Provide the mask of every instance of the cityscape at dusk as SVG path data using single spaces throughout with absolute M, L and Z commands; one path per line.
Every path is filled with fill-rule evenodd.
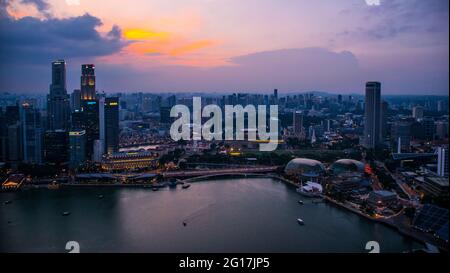
M 234 260 L 225 256 L 222 261 L 184 258 L 176 261 L 176 268 L 212 269 L 234 267 L 256 270 L 270 269 L 276 262 L 266 253 L 448 253 L 449 195 L 449 99 L 449 2 L 445 0 L 318 0 L 277 1 L 273 0 L 171 0 L 163 1 L 129 0 L 0 0 L 0 253 L 260 253 Z

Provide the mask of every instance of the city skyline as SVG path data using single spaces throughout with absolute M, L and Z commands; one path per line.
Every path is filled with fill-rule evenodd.
M 248 258 L 198 259 L 183 255 L 164 265 L 166 269 L 220 268 L 275 269 L 272 253 L 447 253 L 449 249 L 449 58 L 448 0 L 245 0 L 0 0 L 0 252 L 137 253 L 215 253 L 219 254 L 248 253 Z
M 258 6 L 258 12 L 251 12 L 257 3 L 250 1 L 240 5 L 233 1 L 226 1 L 226 7 L 219 1 L 136 1 L 128 5 L 125 11 L 110 1 L 79 1 L 79 5 L 68 5 L 63 1 L 3 1 L 0 7 L 0 36 L 1 44 L 0 91 L 25 93 L 46 92 L 51 76 L 47 69 L 48 63 L 63 58 L 67 63 L 68 92 L 79 88 L 79 65 L 92 62 L 98 69 L 96 85 L 99 91 L 114 92 L 236 92 L 241 91 L 260 92 L 277 88 L 283 93 L 311 90 L 339 93 L 364 93 L 362 83 L 372 80 L 383 81 L 384 94 L 428 94 L 443 95 L 448 93 L 448 2 L 440 0 L 425 1 L 381 1 L 380 5 L 369 6 L 365 1 L 297 1 L 284 5 L 268 0 Z M 23 73 L 14 73 L 18 69 Z

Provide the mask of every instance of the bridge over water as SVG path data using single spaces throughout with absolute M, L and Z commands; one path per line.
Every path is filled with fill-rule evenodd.
M 219 175 L 242 174 L 257 174 L 274 172 L 279 166 L 268 166 L 266 167 L 252 167 L 230 168 L 224 169 L 204 170 L 182 171 L 175 171 L 163 172 L 162 174 L 164 178 L 189 178 L 194 177 L 215 176 Z

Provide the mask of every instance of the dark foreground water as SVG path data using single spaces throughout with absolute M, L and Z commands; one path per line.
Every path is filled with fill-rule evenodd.
M 194 183 L 189 189 L 163 189 L 155 192 L 150 189 L 110 188 L 88 188 L 66 189 L 53 191 L 45 189 L 0 194 L 0 252 L 66 252 L 65 247 L 67 241 L 78 241 L 81 252 L 365 252 L 366 241 L 379 241 L 381 252 L 400 252 L 421 246 L 388 227 L 373 222 L 339 208 L 323 203 L 317 204 L 297 194 L 294 189 L 280 182 L 270 179 L 253 178 L 221 180 Z M 302 227 L 295 220 L 299 217 L 306 222 Z M 63 211 L 71 211 L 70 216 L 62 216 Z M 304 200 L 304 205 L 297 204 L 300 199 Z M 7 200 L 12 200 L 11 204 L 3 204 Z M 98 198 L 99 194 L 105 195 L 103 199 Z

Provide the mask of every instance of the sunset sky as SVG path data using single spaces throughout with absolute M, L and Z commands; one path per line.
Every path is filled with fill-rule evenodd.
M 113 92 L 146 91 L 150 92 L 183 91 L 216 92 L 267 92 L 277 87 L 282 93 L 314 90 L 341 93 L 353 92 L 362 93 L 365 81 L 374 80 L 382 81 L 382 94 L 447 94 L 449 87 L 449 28 L 448 0 L 383 0 L 377 5 L 368 5 L 364 0 L 62 0 L 0 0 L 0 91 L 21 92 L 48 92 L 51 60 L 66 59 L 68 72 L 68 92 L 79 87 L 80 66 L 83 62 L 96 64 L 97 84 L 98 91 Z

